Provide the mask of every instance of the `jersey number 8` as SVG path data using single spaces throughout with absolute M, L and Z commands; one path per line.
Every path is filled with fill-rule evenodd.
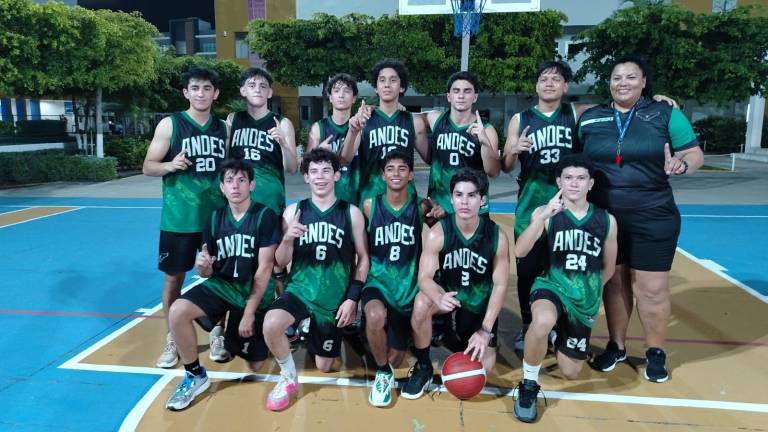
M 398 261 L 400 257 L 400 246 L 395 245 L 391 247 L 389 256 L 389 260 L 393 262 Z

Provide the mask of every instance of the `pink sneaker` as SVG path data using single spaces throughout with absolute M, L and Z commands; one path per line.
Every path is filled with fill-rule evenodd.
M 289 406 L 291 399 L 298 391 L 299 386 L 296 378 L 281 373 L 280 377 L 276 385 L 268 395 L 266 405 L 269 410 L 275 411 L 279 411 L 283 410 Z

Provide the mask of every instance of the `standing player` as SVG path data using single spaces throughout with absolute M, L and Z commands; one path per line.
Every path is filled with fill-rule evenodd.
M 422 215 L 431 212 L 433 217 L 441 218 L 445 213 L 432 212 L 428 200 L 421 200 L 408 186 L 413 179 L 412 162 L 403 150 L 396 149 L 385 155 L 383 175 L 387 188 L 386 193 L 364 200 L 363 210 L 368 222 L 368 242 L 371 258 L 371 268 L 361 298 L 365 319 L 366 336 L 377 367 L 376 377 L 368 398 L 370 405 L 382 407 L 391 404 L 391 390 L 394 380 L 392 367 L 398 367 L 402 362 L 410 340 L 411 331 L 410 318 L 413 307 L 413 300 L 418 291 L 417 280 L 417 266 L 421 248 Z
M 376 63 L 371 72 L 371 78 L 379 99 L 379 107 L 367 106 L 363 103 L 358 113 L 350 119 L 348 132 L 341 150 L 340 158 L 344 164 L 348 164 L 359 150 L 360 178 L 359 202 L 385 192 L 386 186 L 381 176 L 384 155 L 396 148 L 403 148 L 413 161 L 413 149 L 419 152 L 422 159 L 429 164 L 430 158 L 426 127 L 423 116 L 414 116 L 409 112 L 399 110 L 399 100 L 408 88 L 408 72 L 404 64 L 397 60 L 387 59 Z M 415 189 L 411 184 L 410 188 Z
M 197 353 L 197 338 L 193 321 L 208 331 L 229 312 L 226 340 L 226 349 L 244 358 L 253 372 L 260 368 L 268 353 L 262 334 L 262 321 L 267 307 L 274 297 L 274 290 L 267 290 L 273 265 L 276 246 L 280 239 L 278 217 L 272 210 L 250 200 L 250 193 L 254 188 L 252 165 L 243 160 L 228 160 L 221 165 L 220 188 L 229 204 L 215 211 L 204 228 L 202 252 L 197 256 L 196 265 L 199 275 L 208 279 L 175 301 L 170 308 L 169 323 L 187 374 L 166 403 L 166 408 L 174 411 L 184 409 L 209 386 L 206 370 L 200 365 Z
M 191 103 L 187 110 L 162 119 L 156 129 L 143 164 L 143 174 L 150 176 L 162 176 L 163 192 L 163 203 L 161 215 L 158 268 L 164 273 L 162 300 L 164 313 L 168 318 L 170 305 L 179 297 L 186 272 L 192 269 L 195 262 L 195 255 L 201 244 L 201 233 L 213 210 L 224 204 L 216 179 L 219 167 L 226 155 L 228 135 L 227 125 L 222 121 L 214 118 L 210 112 L 213 101 L 218 97 L 218 74 L 210 69 L 193 67 L 182 75 L 183 95 Z M 156 362 L 157 367 L 170 368 L 178 362 L 177 348 L 170 331 L 167 336 L 164 350 Z
M 332 115 L 314 123 L 310 129 L 307 146 L 307 152 L 319 146 L 326 146 L 338 155 L 347 134 L 352 107 L 355 102 L 358 92 L 356 81 L 350 75 L 342 73 L 333 76 L 328 82 L 327 89 L 328 97 L 333 109 Z M 341 199 L 354 204 L 358 202 L 359 172 L 359 159 L 356 153 L 349 165 L 340 167 L 341 175 L 340 179 L 336 184 L 335 189 L 337 198 Z
M 487 179 L 484 173 L 464 167 L 451 178 L 452 202 L 455 213 L 443 219 L 425 234 L 419 269 L 419 292 L 415 298 L 411 323 L 414 334 L 416 362 L 409 379 L 402 390 L 402 396 L 408 399 L 418 399 L 432 382 L 433 370 L 429 352 L 432 333 L 432 316 L 442 314 L 453 314 L 457 338 L 466 348 L 464 352 L 481 361 L 486 371 L 490 372 L 496 362 L 497 346 L 496 333 L 499 315 L 506 293 L 509 264 L 508 240 L 505 233 L 489 218 L 479 216 L 479 210 L 486 200 Z
M 227 120 L 232 129 L 231 153 L 233 158 L 246 159 L 253 165 L 256 188 L 251 195 L 252 200 L 266 205 L 280 215 L 285 207 L 285 184 L 284 171 L 295 173 L 297 168 L 297 160 L 294 128 L 290 120 L 269 110 L 268 103 L 273 93 L 272 87 L 273 77 L 264 69 L 252 67 L 245 70 L 240 79 L 240 92 L 247 104 L 247 110 L 230 114 Z
M 559 190 L 547 204 L 534 210 L 529 226 L 517 239 L 514 250 L 517 257 L 524 257 L 543 235 L 549 256 L 550 265 L 546 272 L 535 280 L 531 294 L 533 319 L 526 333 L 523 363 L 523 379 L 519 386 L 519 395 L 514 407 L 514 415 L 523 422 L 534 422 L 537 417 L 536 401 L 539 390 L 538 377 L 542 362 L 547 350 L 548 335 L 553 328 L 557 329 L 556 347 L 558 366 L 567 379 L 575 379 L 586 360 L 592 326 L 600 306 L 602 289 L 615 270 L 617 248 L 615 219 L 607 211 L 587 202 L 587 194 L 594 184 L 592 163 L 583 155 L 568 155 L 558 164 L 556 180 Z
M 300 168 L 311 191 L 311 197 L 289 206 L 283 214 L 284 236 L 276 252 L 276 263 L 283 267 L 292 264 L 285 292 L 271 305 L 264 322 L 264 334 L 266 342 L 281 370 L 279 381 L 267 397 L 267 408 L 274 411 L 285 409 L 298 390 L 297 372 L 285 332 L 288 327 L 311 316 L 307 345 L 308 352 L 314 355 L 316 366 L 324 372 L 330 371 L 336 358 L 340 355 L 341 335 L 339 329 L 353 322 L 357 312 L 357 303 L 369 269 L 369 260 L 366 245 L 364 217 L 357 207 L 335 197 L 334 185 L 340 176 L 338 157 L 328 149 L 316 148 L 304 156 Z
M 561 61 L 546 61 L 538 68 L 536 90 L 539 99 L 536 105 L 516 115 L 510 120 L 502 163 L 505 171 L 512 171 L 516 161 L 520 160 L 519 190 L 514 225 L 514 235 L 516 240 L 528 226 L 534 209 L 545 204 L 557 191 L 555 168 L 562 157 L 580 151 L 576 147 L 576 120 L 579 114 L 576 105 L 562 102 L 562 98 L 567 91 L 572 72 L 569 66 Z M 532 320 L 530 301 L 530 293 L 533 282 L 547 267 L 547 249 L 545 239 L 541 238 L 533 245 L 531 250 L 523 257 L 517 258 L 517 289 L 522 321 L 522 327 L 515 337 L 514 350 L 519 353 L 523 352 L 525 333 Z
M 497 132 L 490 123 L 483 123 L 478 111 L 472 112 L 473 104 L 477 101 L 479 90 L 479 82 L 475 74 L 463 71 L 452 74 L 448 80 L 447 98 L 451 109 L 447 112 L 430 112 L 426 115 L 432 134 L 431 154 L 432 158 L 430 172 L 428 196 L 449 213 L 453 213 L 451 202 L 450 180 L 460 168 L 467 167 L 484 172 L 490 177 L 496 177 L 500 169 Z M 489 211 L 489 203 L 487 199 L 485 204 L 479 213 L 486 215 Z

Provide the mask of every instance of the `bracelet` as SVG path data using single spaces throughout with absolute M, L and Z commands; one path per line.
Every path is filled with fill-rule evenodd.
M 481 326 L 481 328 L 479 330 L 491 336 L 493 335 L 492 330 L 486 329 L 485 326 Z
M 684 175 L 688 170 L 689 166 L 687 162 L 683 159 L 680 159 L 681 163 L 682 164 L 684 168 L 682 172 L 675 172 L 675 175 Z

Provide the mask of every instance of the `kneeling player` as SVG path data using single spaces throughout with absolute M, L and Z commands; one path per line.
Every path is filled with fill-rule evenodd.
M 567 379 L 573 379 L 578 375 L 586 358 L 594 317 L 599 310 L 602 288 L 614 272 L 617 252 L 615 219 L 606 211 L 587 202 L 587 194 L 594 183 L 592 164 L 585 156 L 576 154 L 564 157 L 558 167 L 556 181 L 560 190 L 547 204 L 534 210 L 530 224 L 517 240 L 514 251 L 517 258 L 525 257 L 541 236 L 545 235 L 550 265 L 546 272 L 536 279 L 532 287 L 531 300 L 532 322 L 525 335 L 523 367 L 523 379 L 518 387 L 519 393 L 514 408 L 515 417 L 524 422 L 534 422 L 537 417 L 536 399 L 539 391 L 538 376 L 542 361 L 546 353 L 548 336 L 553 327 L 557 333 L 556 345 L 558 366 Z
M 169 313 L 170 327 L 186 372 L 185 377 L 166 403 L 166 408 L 174 411 L 184 409 L 210 385 L 206 371 L 200 364 L 197 351 L 197 337 L 193 322 L 197 322 L 207 332 L 229 312 L 225 342 L 227 350 L 245 359 L 253 372 L 259 369 L 268 353 L 261 330 L 264 314 L 274 295 L 274 286 L 268 286 L 279 236 L 279 220 L 274 212 L 261 204 L 250 202 L 250 192 L 254 187 L 252 166 L 247 162 L 242 160 L 228 160 L 221 166 L 220 187 L 229 204 L 215 211 L 203 231 L 203 247 L 195 262 L 199 275 L 208 278 L 203 284 L 189 291 L 171 305 Z
M 457 337 L 471 358 L 481 361 L 487 372 L 495 365 L 497 350 L 497 319 L 506 294 L 509 266 L 508 237 L 491 219 L 479 216 L 479 210 L 486 200 L 488 181 L 484 173 L 464 167 L 451 178 L 451 200 L 455 213 L 444 218 L 425 235 L 420 263 L 418 280 L 420 292 L 416 295 L 411 322 L 414 334 L 417 362 L 401 393 L 403 397 L 409 399 L 419 398 L 432 382 L 433 370 L 429 352 L 432 333 L 432 316 L 453 313 Z
M 392 400 L 391 391 L 394 380 L 393 367 L 398 367 L 402 362 L 409 344 L 411 333 L 410 319 L 414 298 L 418 292 L 417 279 L 417 266 L 421 248 L 422 215 L 440 219 L 445 215 L 440 207 L 431 208 L 429 200 L 421 200 L 408 186 L 413 179 L 412 160 L 404 150 L 394 149 L 384 157 L 382 175 L 387 187 L 386 193 L 366 199 L 363 204 L 363 210 L 368 220 L 368 241 L 371 258 L 371 268 L 361 297 L 365 319 L 365 329 L 368 342 L 377 367 L 375 381 L 369 395 L 369 403 L 374 406 L 388 406 Z
M 291 399 L 298 391 L 298 376 L 285 332 L 288 327 L 307 318 L 311 318 L 307 343 L 308 352 L 313 354 L 317 368 L 325 372 L 330 371 L 336 358 L 340 356 L 341 334 L 339 329 L 353 322 L 357 312 L 357 304 L 369 267 L 363 216 L 357 207 L 336 198 L 334 188 L 340 176 L 338 156 L 326 148 L 316 148 L 305 155 L 301 164 L 301 170 L 311 190 L 311 197 L 287 207 L 283 215 L 284 234 L 275 256 L 276 264 L 283 267 L 291 266 L 285 292 L 271 305 L 264 322 L 264 334 L 266 342 L 281 370 L 279 381 L 268 396 L 266 405 L 269 410 L 278 411 L 287 408 Z M 353 266 L 355 267 L 354 280 L 350 283 Z

